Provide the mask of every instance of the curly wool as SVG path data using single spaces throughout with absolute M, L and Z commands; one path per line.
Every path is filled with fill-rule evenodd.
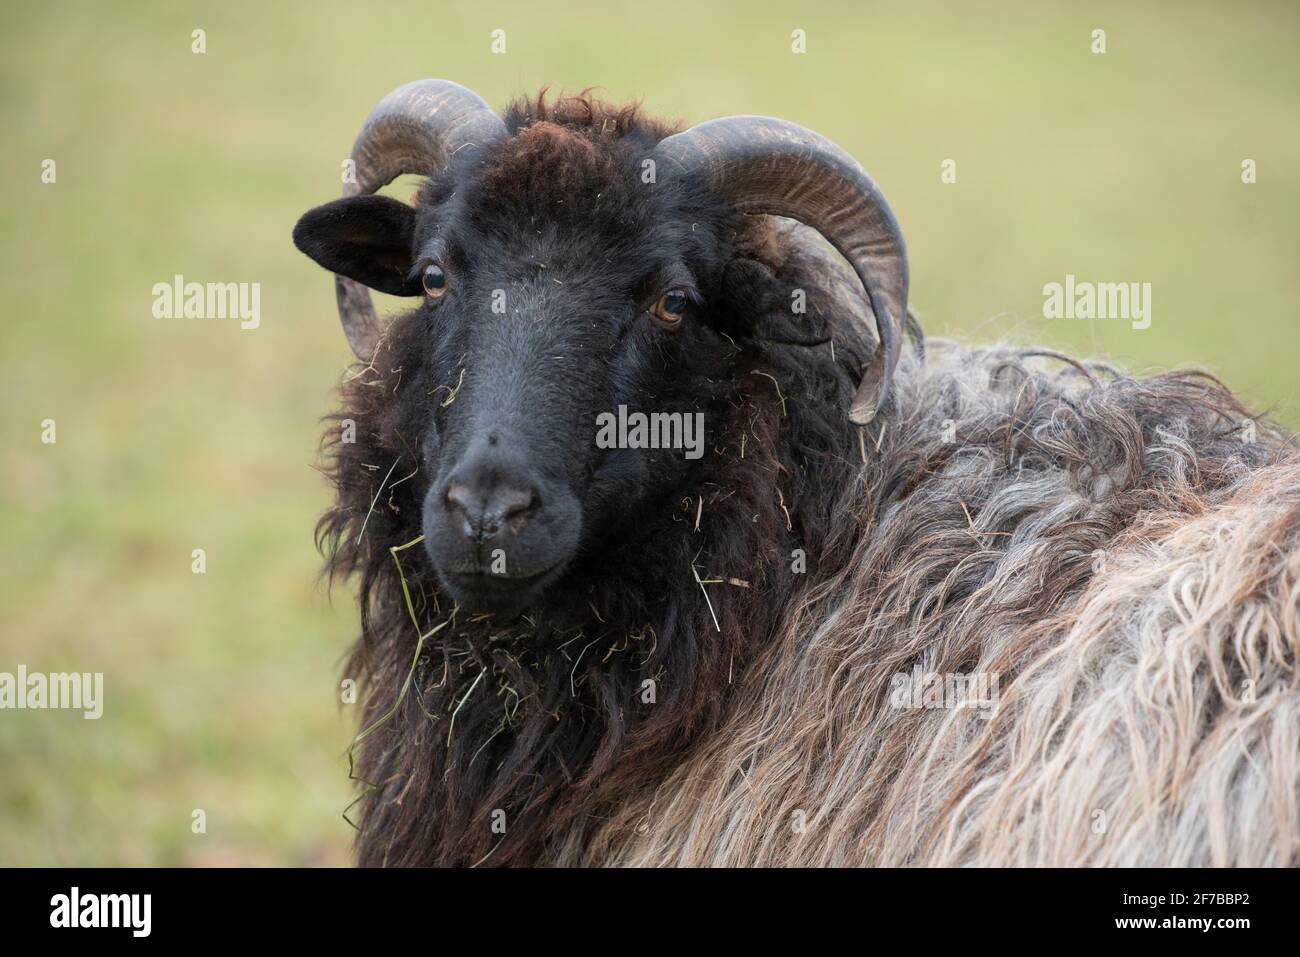
M 1300 456 L 1209 377 L 1174 373 L 1138 381 L 1097 365 L 1068 364 L 1054 374 L 1043 370 L 1034 350 L 946 348 L 901 376 L 899 411 L 886 426 L 879 456 L 861 470 L 868 493 L 852 558 L 793 609 L 738 693 L 727 722 L 656 790 L 639 795 L 583 847 L 570 843 L 565 861 L 652 865 L 1295 865 L 1300 852 Z M 997 676 L 997 707 L 899 708 L 890 701 L 891 682 L 913 671 Z

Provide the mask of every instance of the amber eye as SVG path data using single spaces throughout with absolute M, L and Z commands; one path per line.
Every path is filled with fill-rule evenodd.
M 689 305 L 689 300 L 686 294 L 680 290 L 670 290 L 660 297 L 653 309 L 654 315 L 663 322 L 669 325 L 675 325 L 681 321 Z
M 422 285 L 427 295 L 433 299 L 437 299 L 444 295 L 448 287 L 447 277 L 443 269 L 435 264 L 429 264 L 422 272 Z

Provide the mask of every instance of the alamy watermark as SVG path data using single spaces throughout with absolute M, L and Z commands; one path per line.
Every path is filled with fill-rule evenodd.
M 51 899 L 50 926 L 54 928 L 119 928 L 130 929 L 134 937 L 148 937 L 151 932 L 151 893 L 98 894 L 83 893 L 74 885 L 68 894 L 56 894 Z
M 260 282 L 186 282 L 182 274 L 176 274 L 171 283 L 159 282 L 152 286 L 153 303 L 152 313 L 155 318 L 178 319 L 239 319 L 241 329 L 257 329 L 260 324 Z
M 25 665 L 19 665 L 16 673 L 0 672 L 0 710 L 49 709 L 82 710 L 84 719 L 99 719 L 103 712 L 103 673 L 29 673 Z
M 626 405 L 619 405 L 617 413 L 607 412 L 598 414 L 596 418 L 597 429 L 596 446 L 601 449 L 685 449 L 685 458 L 693 460 L 702 458 L 704 447 L 704 413 L 628 412 Z
M 1064 283 L 1050 282 L 1043 286 L 1043 316 L 1048 319 L 1129 319 L 1134 330 L 1147 329 L 1151 323 L 1151 282 L 1100 282 L 1076 281 L 1074 274 L 1067 274 Z
M 918 666 L 909 673 L 901 672 L 892 676 L 890 688 L 890 702 L 893 707 L 901 709 L 919 708 L 929 710 L 947 710 L 961 708 L 976 708 L 984 719 L 990 717 L 999 700 L 999 674 L 986 672 L 958 673 L 925 672 Z

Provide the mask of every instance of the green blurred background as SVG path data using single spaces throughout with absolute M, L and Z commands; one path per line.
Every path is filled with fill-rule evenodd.
M 0 711 L 0 864 L 331 864 L 348 862 L 346 749 L 354 718 L 339 700 L 339 662 L 357 622 L 349 588 L 323 593 L 311 531 L 329 496 L 314 464 L 321 417 L 348 357 L 326 275 L 291 248 L 290 229 L 302 211 L 339 194 L 341 165 L 362 117 L 387 90 L 417 77 L 452 77 L 499 105 L 520 92 L 601 86 L 611 99 L 643 98 L 649 110 L 690 122 L 725 113 L 772 113 L 820 130 L 860 158 L 885 188 L 907 232 L 913 265 L 913 303 L 929 332 L 983 339 L 1006 335 L 1115 359 L 1144 370 L 1191 364 L 1208 367 L 1292 425 L 1300 424 L 1296 363 L 1300 185 L 1296 3 L 1011 4 L 567 3 L 49 3 L 0 7 L 0 260 L 3 270 L 0 478 L 0 670 L 105 672 L 105 716 L 92 722 L 73 712 Z M 1153 324 L 1142 331 L 1123 321 L 1043 320 L 1042 286 L 1069 273 L 1083 279 L 1153 283 Z M 153 319 L 151 287 L 179 273 L 194 281 L 261 282 L 261 328 L 242 331 L 234 321 Z M 57 420 L 57 445 L 41 444 L 41 420 Z M 192 549 L 207 550 L 207 574 L 191 574 Z M 1107 53 L 1090 53 L 1092 29 L 1106 29 Z M 943 160 L 957 160 L 957 184 L 939 181 Z M 41 162 L 56 159 L 57 183 L 41 184 Z M 807 31 L 807 54 L 791 53 L 793 29 Z M 492 30 L 506 30 L 506 54 L 490 53 Z M 1241 183 L 1241 163 L 1256 160 L 1258 183 Z M 193 29 L 206 30 L 207 53 L 191 53 Z M 207 812 L 207 833 L 191 833 L 193 809 Z

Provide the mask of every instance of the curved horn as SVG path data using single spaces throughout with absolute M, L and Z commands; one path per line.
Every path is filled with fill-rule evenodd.
M 430 175 L 446 165 L 458 151 L 486 145 L 506 135 L 504 123 L 477 94 L 451 81 L 430 79 L 408 83 L 385 96 L 366 119 L 351 152 L 355 182 L 345 182 L 344 197 L 374 192 L 404 173 Z M 369 360 L 379 339 L 379 322 L 367 287 L 336 273 L 335 284 L 339 315 L 348 341 L 358 358 Z
M 872 420 L 886 398 L 900 352 L 902 325 L 907 314 L 908 264 L 901 228 L 878 186 L 851 156 L 823 136 L 791 122 L 760 116 L 734 116 L 704 122 L 661 141 L 656 153 L 691 177 L 701 176 L 742 212 L 793 217 L 821 233 L 852 266 L 868 296 L 875 317 L 879 346 L 865 370 L 848 415 L 851 421 L 862 426 Z

